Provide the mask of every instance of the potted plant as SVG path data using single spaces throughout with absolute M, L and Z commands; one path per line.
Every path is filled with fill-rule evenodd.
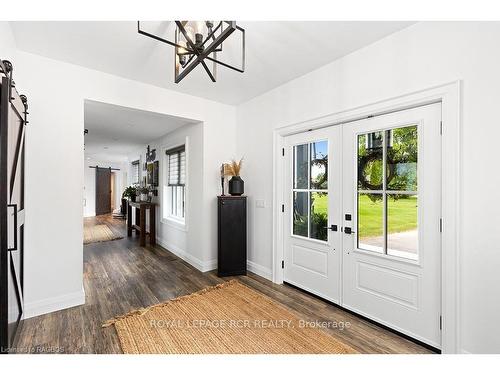
M 240 176 L 241 169 L 243 158 L 238 162 L 233 159 L 230 163 L 224 164 L 224 172 L 226 176 L 232 176 L 231 180 L 229 180 L 229 194 L 236 196 L 241 196 L 244 192 L 244 182 Z
M 138 191 L 140 195 L 140 201 L 144 202 L 147 201 L 148 201 L 149 192 L 150 190 L 148 186 L 144 185 L 138 188 Z
M 128 198 L 131 200 L 129 201 L 135 202 L 136 200 L 137 190 L 135 186 L 128 186 L 124 191 L 122 195 L 122 198 Z

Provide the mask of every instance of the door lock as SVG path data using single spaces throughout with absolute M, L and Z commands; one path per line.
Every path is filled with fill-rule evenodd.
M 332 225 L 325 227 L 322 228 L 324 229 L 328 229 L 332 231 L 337 231 L 338 229 L 337 225 L 332 224 Z

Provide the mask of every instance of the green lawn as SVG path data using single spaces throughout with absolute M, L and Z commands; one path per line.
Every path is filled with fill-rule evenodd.
M 326 195 L 318 195 L 317 193 L 313 193 L 312 198 L 313 196 L 314 202 L 314 212 L 319 213 L 327 213 L 328 209 L 328 196 Z
M 395 200 L 391 198 L 388 199 L 388 233 L 394 233 L 411 230 L 417 228 L 417 197 L 410 197 L 408 198 Z M 383 205 L 381 199 L 373 203 L 365 194 L 359 197 L 359 232 L 361 238 L 382 235 L 383 232 L 382 227 L 383 220 L 382 219 Z M 327 212 L 327 206 L 328 200 L 326 195 L 321 196 L 316 196 L 314 202 L 314 211 L 318 213 Z

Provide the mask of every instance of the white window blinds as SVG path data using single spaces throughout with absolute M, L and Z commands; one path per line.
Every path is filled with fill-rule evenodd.
M 185 186 L 185 177 L 186 161 L 185 146 L 181 146 L 170 150 L 167 150 L 166 153 L 168 156 L 168 186 Z

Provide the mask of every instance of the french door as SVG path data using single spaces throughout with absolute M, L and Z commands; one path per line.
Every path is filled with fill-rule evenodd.
M 337 127 L 328 128 L 287 137 L 287 149 L 290 151 L 285 153 L 287 159 L 286 182 L 288 216 L 284 223 L 286 249 L 284 263 L 284 272 L 285 280 L 299 287 L 336 303 L 340 302 L 341 237 L 339 225 L 342 213 L 341 204 L 341 158 L 341 129 Z
M 441 216 L 441 143 L 440 130 L 441 104 L 433 104 L 287 137 L 287 169 L 285 193 L 290 203 L 285 212 L 285 255 L 284 280 L 288 282 L 435 347 L 440 348 L 441 258 L 440 220 Z M 318 154 L 318 143 L 328 144 L 328 155 Z M 327 168 L 318 168 L 318 157 L 327 160 Z M 324 189 L 316 191 L 315 180 L 322 181 Z M 326 228 L 319 235 L 315 228 Z
M 24 196 L 24 164 L 25 126 L 26 113 L 25 98 L 18 95 L 13 85 L 10 75 L 11 69 L 10 64 L 0 61 L 1 72 L 7 76 L 2 78 L 0 100 L 0 258 L 0 353 L 9 352 L 12 345 L 23 314 L 23 265 L 24 243 L 24 219 L 25 215 Z

